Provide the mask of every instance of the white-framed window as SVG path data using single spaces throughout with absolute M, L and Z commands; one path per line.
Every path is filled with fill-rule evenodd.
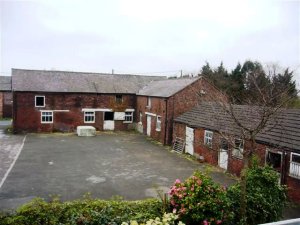
M 133 121 L 133 112 L 125 112 L 125 119 L 124 123 L 132 123 Z
M 290 160 L 290 162 L 289 175 L 296 178 L 300 179 L 300 154 L 296 153 L 291 153 Z
M 84 123 L 95 123 L 95 112 L 93 111 L 85 111 L 84 114 Z
M 53 111 L 41 111 L 41 123 L 53 123 Z
M 123 101 L 123 96 L 121 94 L 117 94 L 116 97 L 116 102 L 117 104 L 121 104 Z
M 156 131 L 161 131 L 161 116 L 157 116 L 156 119 Z
M 235 139 L 234 141 L 234 145 L 232 151 L 232 156 L 233 156 L 237 158 L 241 159 L 243 158 L 244 142 L 242 139 Z
M 148 96 L 147 99 L 147 107 L 151 107 L 151 97 Z
M 204 139 L 204 145 L 205 145 L 211 148 L 212 147 L 212 143 L 213 133 L 212 131 L 205 130 Z
M 139 123 L 142 123 L 142 118 L 143 116 L 141 111 L 139 114 Z
M 45 107 L 45 96 L 35 96 L 35 107 Z

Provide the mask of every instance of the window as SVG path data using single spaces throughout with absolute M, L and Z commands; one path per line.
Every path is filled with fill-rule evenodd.
M 95 121 L 95 112 L 93 111 L 87 111 L 85 112 L 84 113 L 84 123 L 94 123 Z
M 212 131 L 205 130 L 204 140 L 204 144 L 211 148 L 212 147 L 212 143 L 213 133 Z
M 139 123 L 142 123 L 142 112 L 140 112 L 139 115 Z
M 228 141 L 224 138 L 222 138 L 220 142 L 220 149 L 228 151 L 229 147 Z
M 116 102 L 117 104 L 121 104 L 123 99 L 122 100 L 122 95 L 118 94 L 116 96 Z
M 125 121 L 123 122 L 128 123 L 132 123 L 133 121 L 133 112 L 125 112 Z
M 296 178 L 300 179 L 300 154 L 295 153 L 291 153 L 290 164 L 289 172 L 290 176 L 292 176 Z
M 35 96 L 35 107 L 45 107 L 45 96 Z
M 151 107 L 151 97 L 148 97 L 147 100 L 147 107 Z
M 53 123 L 53 112 L 51 111 L 42 111 L 41 114 L 41 123 Z
M 244 144 L 243 140 L 239 139 L 235 139 L 234 142 L 234 147 L 232 151 L 232 156 L 242 159 L 243 157 L 243 152 Z
M 156 131 L 161 131 L 161 116 L 157 116 L 156 119 Z

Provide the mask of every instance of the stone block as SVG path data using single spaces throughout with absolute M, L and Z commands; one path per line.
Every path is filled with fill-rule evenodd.
M 77 129 L 77 135 L 80 136 L 95 136 L 96 134 L 96 129 L 92 126 L 78 126 Z

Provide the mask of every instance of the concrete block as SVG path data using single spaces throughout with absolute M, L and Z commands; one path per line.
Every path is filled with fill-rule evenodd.
M 77 129 L 77 135 L 80 136 L 95 136 L 96 134 L 96 129 L 92 126 L 78 126 Z

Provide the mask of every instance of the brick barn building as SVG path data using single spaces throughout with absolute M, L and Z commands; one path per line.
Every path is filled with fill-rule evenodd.
M 12 100 L 11 83 L 11 77 L 9 76 L 0 76 L 0 118 L 11 118 L 12 116 Z
M 241 139 L 240 135 L 241 130 L 236 126 L 232 119 L 223 109 L 220 105 L 213 103 L 201 103 L 200 105 L 174 119 L 173 138 L 178 137 L 185 139 L 185 152 L 200 158 L 206 162 L 220 167 L 235 175 L 240 175 L 243 164 L 243 157 L 242 152 L 250 148 L 250 141 Z M 300 118 L 300 109 L 283 109 L 276 117 L 271 119 L 264 130 L 256 136 L 256 154 L 260 160 L 261 165 L 269 164 L 277 171 L 280 178 L 281 183 L 288 186 L 288 193 L 290 198 L 295 201 L 300 202 Z M 236 113 L 238 119 L 244 123 L 251 123 L 255 124 L 257 121 L 255 117 L 259 109 L 258 108 L 244 105 L 233 105 L 233 109 Z
M 94 127 L 98 130 L 126 130 L 135 128 L 134 124 L 135 120 L 134 114 L 136 110 L 136 93 L 148 83 L 154 80 L 166 79 L 165 77 L 155 76 L 119 75 L 90 73 L 55 71 L 32 70 L 12 69 L 13 109 L 13 126 L 15 132 L 56 132 L 54 131 L 67 132 L 74 131 L 78 125 L 89 125 Z
M 185 112 L 188 111 L 201 102 L 219 98 L 225 99 L 225 96 L 203 77 L 187 77 L 189 78 L 170 79 L 151 82 L 137 93 L 137 128 L 139 132 L 143 133 L 164 144 L 172 144 L 173 119 Z

